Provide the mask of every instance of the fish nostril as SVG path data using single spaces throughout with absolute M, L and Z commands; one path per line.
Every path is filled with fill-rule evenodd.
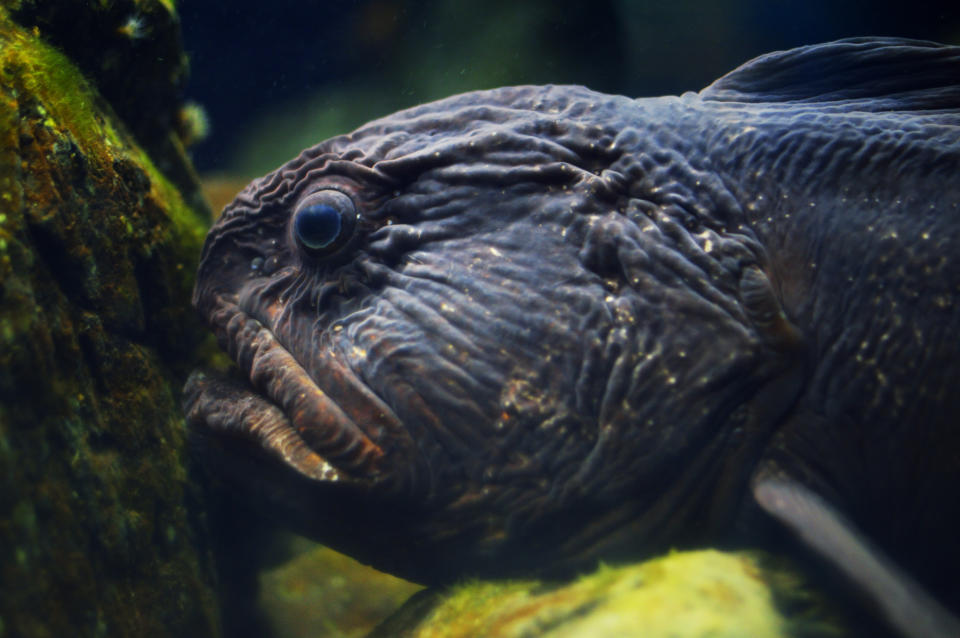
M 272 274 L 278 270 L 280 266 L 280 259 L 278 255 L 273 255 L 264 260 L 262 267 L 262 274 L 268 276 Z

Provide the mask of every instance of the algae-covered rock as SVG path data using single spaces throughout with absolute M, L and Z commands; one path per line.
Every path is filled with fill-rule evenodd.
M 495 638 L 545 637 L 552 638 L 584 638 L 598 636 L 650 638 L 772 638 L 845 635 L 820 602 L 790 571 L 768 566 L 764 557 L 754 554 L 735 554 L 704 550 L 679 553 L 624 567 L 601 567 L 598 571 L 571 583 L 555 584 L 533 581 L 476 582 L 458 586 L 449 591 L 420 594 L 371 634 L 369 638 L 466 638 L 476 636 Z
M 113 110 L 67 57 L 30 31 L 15 24 L 0 6 L 0 636 L 215 636 L 217 623 L 210 573 L 186 505 L 192 497 L 185 469 L 185 435 L 175 396 L 203 333 L 189 310 L 190 285 L 205 223 L 124 130 Z
M 194 207 L 203 208 L 198 181 L 190 164 L 183 156 L 183 145 L 193 137 L 191 108 L 183 105 L 182 98 L 188 74 L 188 61 L 183 49 L 179 19 L 172 0 L 116 0 L 88 2 L 39 0 L 0 0 L 0 5 L 8 8 L 13 19 L 66 54 L 105 99 L 141 147 L 145 149 L 156 166 L 177 186 L 185 200 Z
M 283 564 L 266 569 L 260 574 L 258 603 L 270 638 L 320 638 L 324 636 L 336 636 L 340 638 L 360 638 L 395 611 L 421 587 L 375 570 L 328 548 L 297 538 L 289 542 L 298 553 Z

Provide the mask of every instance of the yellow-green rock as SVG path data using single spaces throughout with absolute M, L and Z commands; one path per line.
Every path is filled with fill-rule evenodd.
M 380 622 L 397 610 L 407 599 L 421 587 L 375 570 L 327 548 L 298 539 L 296 543 L 300 551 L 293 558 L 281 565 L 264 570 L 259 577 L 259 603 L 270 638 L 320 638 L 324 636 L 335 636 L 339 638 L 361 638 Z
M 80 2 L 71 0 L 0 0 L 0 6 L 8 8 L 13 19 L 32 33 L 63 52 L 111 107 L 139 145 L 149 154 L 153 161 L 180 190 L 186 201 L 197 207 L 203 207 L 195 174 L 189 163 L 184 161 L 182 145 L 195 137 L 191 119 L 192 107 L 182 104 L 182 98 L 188 74 L 188 61 L 183 49 L 180 22 L 172 0 L 101 0 Z
M 437 595 L 422 594 L 371 634 L 371 638 L 401 637 L 410 638 L 463 638 L 479 636 L 490 638 L 588 638 L 598 636 L 615 636 L 622 638 L 783 638 L 799 636 L 839 636 L 844 635 L 819 602 L 791 572 L 768 567 L 759 555 L 704 550 L 678 553 L 623 567 L 604 567 L 571 583 L 546 583 L 538 581 L 477 582 L 461 585 Z
M 211 572 L 190 502 L 196 499 L 187 477 L 185 435 L 176 396 L 204 333 L 188 307 L 191 283 L 206 222 L 202 211 L 185 203 L 178 190 L 136 143 L 105 99 L 62 52 L 47 43 L 39 28 L 24 28 L 11 20 L 5 4 L 0 5 L 0 636 L 216 636 L 218 625 Z M 109 3 L 48 3 L 74 8 Z

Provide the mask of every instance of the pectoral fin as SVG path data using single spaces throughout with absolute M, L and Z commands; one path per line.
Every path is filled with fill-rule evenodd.
M 883 553 L 871 546 L 858 530 L 815 493 L 798 483 L 778 478 L 765 478 L 754 481 L 753 494 L 761 508 L 785 525 L 813 549 L 833 564 L 872 600 L 891 626 L 906 638 L 960 638 L 960 621 L 932 597 L 914 580 L 890 561 Z

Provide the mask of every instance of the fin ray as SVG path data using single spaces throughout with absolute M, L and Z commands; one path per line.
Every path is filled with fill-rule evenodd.
M 800 484 L 774 478 L 756 480 L 753 490 L 756 500 L 763 509 L 793 531 L 809 546 L 826 558 L 865 592 L 877 605 L 892 626 L 907 638 L 957 638 L 960 634 L 960 621 L 928 594 L 923 588 L 879 551 L 870 545 L 849 522 L 818 496 Z
M 845 103 L 851 110 L 872 111 L 936 110 L 960 113 L 960 47 L 925 41 L 899 38 L 852 38 L 771 53 L 751 60 L 717 80 L 700 92 L 702 98 L 709 101 L 736 102 Z

